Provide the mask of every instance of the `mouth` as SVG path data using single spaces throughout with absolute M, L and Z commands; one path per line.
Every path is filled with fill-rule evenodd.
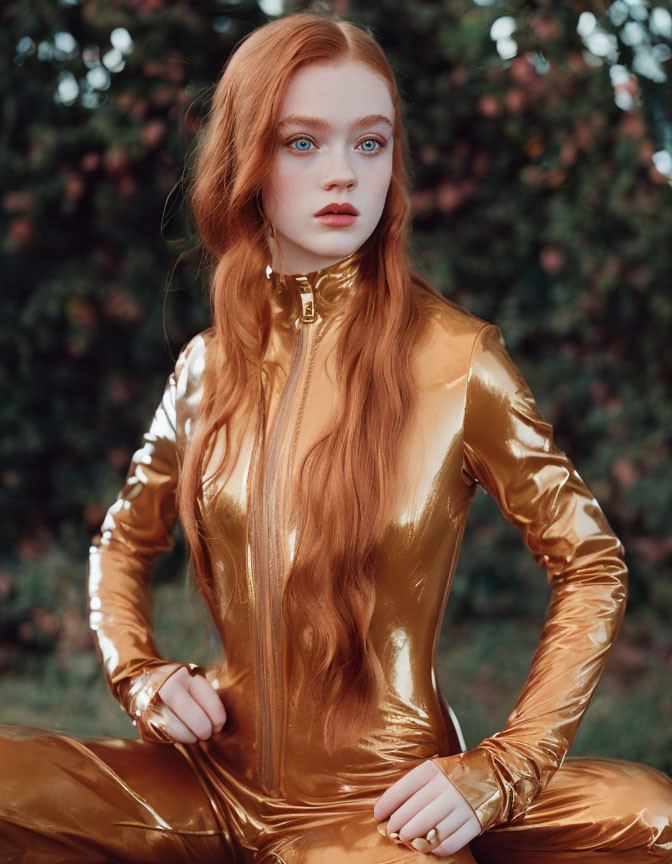
M 359 211 L 352 205 L 348 203 L 332 203 L 327 205 L 315 214 L 317 216 L 321 216 L 329 214 L 332 215 L 348 215 L 355 216 L 359 215 Z

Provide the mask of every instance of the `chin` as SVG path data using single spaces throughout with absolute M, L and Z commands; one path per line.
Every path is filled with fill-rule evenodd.
M 360 248 L 366 238 L 361 237 L 361 231 L 356 234 L 347 234 L 347 229 L 333 229 L 333 235 L 324 233 L 318 237 L 312 237 L 313 242 L 307 245 L 307 238 L 314 234 L 314 226 L 310 226 L 301 237 L 286 236 L 286 240 L 293 246 L 294 250 L 302 256 L 312 256 L 316 258 L 327 258 L 340 259 L 346 257 Z M 319 265 L 317 263 L 314 269 L 318 269 Z
M 323 242 L 316 246 L 310 250 L 312 254 L 324 256 L 334 256 L 345 257 L 353 252 L 361 246 L 364 241 L 360 236 L 347 236 L 344 234 L 341 236 L 334 236 L 330 238 L 324 238 Z

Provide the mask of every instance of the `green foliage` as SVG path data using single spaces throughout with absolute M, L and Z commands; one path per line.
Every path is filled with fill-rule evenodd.
M 99 675 L 84 615 L 84 571 L 87 547 L 114 498 L 181 346 L 209 320 L 198 248 L 184 206 L 183 181 L 192 139 L 215 80 L 236 41 L 267 19 L 255 2 L 140 0 L 10 0 L 0 10 L 0 223 L 3 287 L 0 297 L 0 342 L 6 362 L 0 371 L 4 421 L 0 444 L 0 666 L 13 667 L 20 653 L 35 674 L 48 663 L 82 682 Z M 655 609 L 666 621 L 672 602 L 669 579 L 672 550 L 666 518 L 672 504 L 672 362 L 667 347 L 672 326 L 671 187 L 650 158 L 671 140 L 661 88 L 641 76 L 626 83 L 636 98 L 631 111 L 617 107 L 607 65 L 588 53 L 577 31 L 577 5 L 474 3 L 469 0 L 351 2 L 334 0 L 333 8 L 373 31 L 391 60 L 406 106 L 415 213 L 413 251 L 419 267 L 452 299 L 501 327 L 508 349 L 531 385 L 543 413 L 624 543 L 630 568 L 630 610 Z M 489 497 L 475 498 L 448 614 L 452 618 L 539 614 L 546 602 L 546 580 Z M 497 53 L 490 28 L 504 13 L 515 18 L 516 55 L 505 61 Z M 179 533 L 176 551 L 159 562 L 159 588 L 185 569 Z M 634 65 L 615 22 L 601 15 L 602 25 L 618 38 L 624 64 Z M 667 629 L 656 644 L 670 644 Z
M 8 360 L 0 378 L 6 400 L 0 454 L 3 469 L 0 508 L 3 551 L 9 552 L 24 538 L 39 535 L 80 551 L 97 528 L 156 404 L 180 347 L 208 322 L 207 298 L 202 295 L 199 254 L 186 215 L 181 181 L 191 139 L 187 123 L 196 123 L 211 85 L 233 46 L 249 29 L 265 21 L 256 3 L 205 2 L 185 4 L 96 2 L 60 3 L 49 0 L 29 4 L 15 2 L 3 5 L 0 60 L 3 119 L 0 141 L 0 166 L 3 291 L 0 297 L 0 340 Z

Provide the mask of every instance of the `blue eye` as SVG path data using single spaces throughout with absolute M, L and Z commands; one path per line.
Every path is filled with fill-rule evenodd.
M 310 152 L 309 147 L 294 148 L 290 145 L 297 144 L 305 144 L 309 145 L 313 143 L 311 139 L 305 136 L 301 136 L 286 142 L 285 146 L 297 152 L 303 153 Z M 369 154 L 376 154 L 382 150 L 387 145 L 382 141 L 381 141 L 376 138 L 365 138 L 360 144 L 372 143 L 378 145 L 378 147 L 365 149 L 362 152 Z
M 311 142 L 306 138 L 299 138 L 287 143 L 291 144 L 290 145 L 294 143 L 305 143 L 310 144 Z M 306 152 L 306 150 L 300 148 L 299 152 Z

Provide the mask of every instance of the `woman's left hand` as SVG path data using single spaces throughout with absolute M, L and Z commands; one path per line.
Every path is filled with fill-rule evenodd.
M 430 759 L 411 770 L 385 791 L 374 806 L 374 818 L 379 822 L 387 821 L 387 835 L 397 833 L 399 840 L 410 844 L 413 848 L 439 856 L 445 856 L 456 853 L 482 832 L 482 827 L 469 803 L 453 784 Z M 425 835 L 433 828 L 437 828 L 437 834 L 432 845 L 425 840 Z

